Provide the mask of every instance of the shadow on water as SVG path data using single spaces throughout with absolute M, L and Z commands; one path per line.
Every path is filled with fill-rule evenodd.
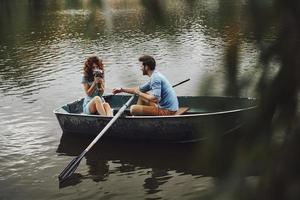
M 81 183 L 83 179 L 91 179 L 96 182 L 106 181 L 106 179 L 110 174 L 117 173 L 126 173 L 135 172 L 141 169 L 151 169 L 151 177 L 145 178 L 144 188 L 149 189 L 151 193 L 162 184 L 168 181 L 168 177 L 171 176 L 168 172 L 173 171 L 180 174 L 196 176 L 216 177 L 220 178 L 225 177 L 229 170 L 230 163 L 232 162 L 232 154 L 236 146 L 235 145 L 239 137 L 239 129 L 222 137 L 222 145 L 217 145 L 215 150 L 211 148 L 207 153 L 207 146 L 211 146 L 208 141 L 189 143 L 165 143 L 141 141 L 116 140 L 108 139 L 102 139 L 86 154 L 86 165 L 89 167 L 87 176 L 76 172 L 71 178 L 58 186 L 61 188 Z M 73 156 L 79 155 L 91 142 L 93 138 L 89 136 L 67 133 L 63 133 L 57 151 L 60 155 Z M 119 167 L 114 167 L 110 165 L 116 165 Z

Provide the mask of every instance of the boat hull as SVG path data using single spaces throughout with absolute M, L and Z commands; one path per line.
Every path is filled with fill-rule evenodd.
M 121 116 L 108 130 L 104 136 L 113 138 L 137 140 L 182 141 L 180 142 L 193 141 L 203 140 L 208 138 L 222 135 L 228 133 L 242 125 L 249 120 L 249 118 L 253 117 L 257 109 L 254 105 L 253 99 L 242 109 L 233 109 L 224 111 L 220 110 L 216 112 L 203 111 L 202 114 L 196 107 L 192 107 L 190 112 L 184 115 L 172 116 Z M 59 108 L 55 113 L 63 132 L 70 133 L 77 133 L 89 135 L 97 135 L 106 125 L 112 118 L 96 115 L 88 115 L 77 113 L 69 113 Z M 122 105 L 122 103 L 118 104 L 118 103 L 107 98 L 113 108 Z M 184 97 L 180 104 L 188 104 L 188 98 Z M 248 102 L 243 99 L 244 103 Z

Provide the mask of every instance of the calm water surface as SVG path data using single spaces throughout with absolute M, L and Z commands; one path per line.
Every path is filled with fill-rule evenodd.
M 207 166 L 198 145 L 168 145 L 118 141 L 102 141 L 83 159 L 75 177 L 67 185 L 59 185 L 57 177 L 63 168 L 91 142 L 92 138 L 64 135 L 52 111 L 61 105 L 84 96 L 84 92 L 80 83 L 82 66 L 86 57 L 92 53 L 102 56 L 106 66 L 106 78 L 107 94 L 116 86 L 128 87 L 143 83 L 148 78 L 142 76 L 138 66 L 138 57 L 143 54 L 150 54 L 156 58 L 159 70 L 174 84 L 190 77 L 190 82 L 176 88 L 177 95 L 223 95 L 225 71 L 222 67 L 224 48 L 228 34 L 221 21 L 231 12 L 219 12 L 224 9 L 228 11 L 241 7 L 230 0 L 224 1 L 221 5 L 218 0 L 206 1 L 156 1 L 126 0 L 90 1 L 5 0 L 0 2 L 0 178 L 0 199 L 198 199 L 212 193 L 217 183 L 215 166 Z M 247 76 L 252 73 L 257 53 L 248 35 L 242 38 L 242 52 L 240 53 L 242 70 L 238 76 Z M 249 91 L 243 91 L 243 96 L 249 96 Z

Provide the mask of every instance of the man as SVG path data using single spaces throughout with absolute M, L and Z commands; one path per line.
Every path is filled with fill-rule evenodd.
M 174 115 L 178 109 L 178 100 L 175 92 L 171 85 L 165 77 L 159 72 L 155 69 L 156 65 L 155 59 L 149 55 L 145 55 L 139 58 L 140 67 L 144 75 L 151 77 L 149 81 L 135 88 L 114 88 L 112 93 L 116 94 L 122 92 L 139 95 L 139 97 L 136 105 L 131 105 L 130 111 L 132 115 L 159 115 L 157 116 L 166 115 Z

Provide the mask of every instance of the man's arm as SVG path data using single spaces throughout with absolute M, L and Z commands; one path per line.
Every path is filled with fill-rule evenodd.
M 136 88 L 114 88 L 113 90 L 113 94 L 115 94 L 123 92 L 131 94 L 135 94 L 146 100 L 156 103 L 157 103 L 157 98 L 154 96 L 150 94 L 142 92 L 139 89 L 139 87 L 134 87 Z
M 138 88 L 135 93 L 135 94 L 144 99 L 150 101 L 154 103 L 157 103 L 157 98 L 154 96 L 150 94 L 141 92 Z
M 112 92 L 114 94 L 120 93 L 123 92 L 131 94 L 136 94 L 135 90 L 136 91 L 138 88 L 114 88 Z

